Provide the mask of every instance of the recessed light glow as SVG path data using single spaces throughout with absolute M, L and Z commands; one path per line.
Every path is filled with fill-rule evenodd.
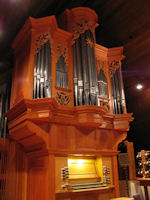
M 139 90 L 143 89 L 143 85 L 142 84 L 138 84 L 137 83 L 136 88 Z
M 83 154 L 74 154 L 74 156 L 83 156 Z
M 72 159 L 68 159 L 68 164 L 70 165 L 74 163 L 74 160 Z
M 77 165 L 80 167 L 82 167 L 85 161 L 83 159 L 79 159 L 77 162 Z

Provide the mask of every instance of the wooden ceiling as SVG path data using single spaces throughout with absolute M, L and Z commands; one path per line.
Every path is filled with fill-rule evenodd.
M 94 9 L 97 13 L 99 17 L 99 26 L 96 31 L 97 43 L 107 47 L 124 46 L 124 54 L 126 57 L 123 63 L 123 73 L 128 112 L 133 112 L 135 119 L 131 125 L 131 129 L 128 135 L 128 139 L 134 142 L 138 149 L 145 149 L 150 148 L 148 138 L 150 127 L 150 119 L 149 115 L 150 107 L 150 0 L 75 0 L 10 0 L 0 0 L 0 70 L 0 74 L 2 74 L 13 67 L 13 52 L 11 48 L 11 43 L 26 20 L 30 16 L 35 17 L 41 17 L 51 15 L 59 16 L 60 13 L 67 8 L 82 6 L 88 7 Z M 135 84 L 140 81 L 144 84 L 144 89 L 141 91 L 136 91 Z

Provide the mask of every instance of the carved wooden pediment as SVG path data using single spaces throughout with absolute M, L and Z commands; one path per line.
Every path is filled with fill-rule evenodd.
M 113 61 L 109 61 L 109 69 L 110 77 L 112 77 L 112 76 L 115 72 L 115 71 L 121 67 L 121 61 L 119 60 L 111 60 Z
M 52 43 L 53 45 L 52 39 L 50 33 L 46 32 L 48 33 L 43 33 L 39 35 L 36 36 L 35 45 L 35 54 L 38 53 L 42 46 L 49 40 L 51 45 L 50 45 L 52 49 Z
M 101 60 L 98 58 L 96 58 L 96 64 L 97 74 L 99 74 L 100 70 L 104 70 L 103 71 L 106 77 L 106 61 L 105 60 Z
M 57 62 L 61 56 L 63 57 L 66 64 L 68 65 L 68 48 L 67 47 L 62 45 L 63 44 L 57 44 L 56 47 L 56 64 Z

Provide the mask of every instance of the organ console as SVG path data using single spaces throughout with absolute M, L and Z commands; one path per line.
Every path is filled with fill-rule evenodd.
M 67 163 L 68 163 L 67 167 L 61 168 L 61 177 L 65 184 L 61 185 L 62 189 L 60 188 L 57 189 L 58 193 L 63 190 L 66 189 L 69 191 L 78 191 L 96 188 L 106 187 L 106 184 L 111 184 L 111 178 L 110 178 L 112 175 L 109 168 L 106 166 L 102 166 L 102 158 L 89 155 L 86 155 L 81 157 L 80 155 L 75 155 L 77 156 L 72 156 L 67 159 Z
M 12 46 L 14 49 L 15 63 L 12 84 L 10 103 L 10 108 L 6 115 L 9 121 L 8 125 L 10 138 L 8 153 L 8 176 L 6 184 L 7 188 L 6 198 L 14 200 L 33 200 L 37 199 L 52 200 L 85 200 L 102 199 L 108 200 L 114 197 L 119 197 L 119 189 L 117 159 L 117 146 L 124 139 L 129 128 L 129 123 L 133 120 L 132 115 L 127 113 L 126 109 L 121 69 L 121 60 L 124 58 L 123 53 L 123 47 L 111 48 L 106 48 L 96 43 L 95 30 L 97 26 L 97 14 L 92 9 L 79 7 L 64 11 L 60 16 L 57 23 L 55 16 L 47 17 L 36 19 L 30 17 L 24 25 L 13 42 Z

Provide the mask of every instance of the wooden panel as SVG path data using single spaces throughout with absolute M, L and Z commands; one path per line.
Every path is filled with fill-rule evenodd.
M 113 182 L 115 186 L 115 197 L 120 197 L 119 184 L 118 168 L 117 157 L 118 156 L 113 156 L 112 159 L 112 163 L 113 177 Z
M 112 166 L 112 157 L 102 157 L 102 165 L 108 167 L 110 170 L 110 174 L 107 175 L 110 177 L 110 185 L 113 185 L 114 183 L 113 176 L 115 176 Z
M 50 131 L 50 147 L 56 148 L 67 149 L 73 149 L 74 147 L 74 143 L 73 145 L 74 141 L 73 142 L 74 138 L 74 127 L 61 125 L 52 125 Z
M 86 195 L 82 196 L 72 197 L 71 200 L 94 200 L 92 199 L 97 200 L 97 195 L 92 195 L 94 194 L 90 195 Z
M 70 147 L 70 142 L 68 138 L 69 138 L 68 128 L 65 126 L 61 126 L 57 125 L 57 143 L 56 148 L 59 148 L 57 147 L 61 148 L 65 148 L 66 149 Z
M 101 129 L 102 130 L 97 129 L 96 131 L 96 135 L 97 149 L 111 149 L 114 143 L 114 135 L 111 130 L 107 131 L 109 130 L 105 130 Z M 109 140 L 106 139 L 108 136 Z
M 55 158 L 53 155 L 49 155 L 41 158 L 37 158 L 31 159 L 29 164 L 28 183 L 28 198 L 26 199 L 32 200 L 39 199 L 43 199 L 47 200 L 52 199 L 50 200 L 55 200 Z
M 61 168 L 67 167 L 68 165 L 68 158 L 66 157 L 56 157 L 55 160 L 55 167 L 56 165 L 55 170 L 55 181 L 56 193 L 60 192 L 64 192 L 65 191 L 61 186 L 65 184 L 65 181 L 62 180 L 61 175 Z
M 13 82 L 13 86 L 16 88 L 12 88 L 11 95 L 11 102 L 10 107 L 14 106 L 17 103 L 23 99 L 23 98 L 28 97 L 29 89 L 30 88 L 29 85 L 29 77 L 27 77 L 29 72 L 29 68 L 27 67 L 29 63 L 29 59 L 30 45 L 29 41 L 26 41 L 26 43 L 23 47 L 22 44 L 24 44 L 24 42 L 22 43 L 20 48 L 24 49 L 24 51 L 21 51 L 21 49 L 19 49 L 19 52 L 16 52 L 16 65 L 13 76 L 14 76 Z
M 71 198 L 61 198 L 61 200 L 71 200 Z M 58 199 L 57 197 L 56 199 Z
M 21 147 L 14 142 L 11 142 L 9 146 L 8 155 L 8 165 L 7 176 L 6 189 L 10 192 L 6 192 L 6 199 L 26 200 L 27 200 L 27 159 L 25 154 L 22 150 Z
M 110 198 L 114 198 L 115 196 L 115 195 L 114 191 L 106 193 L 105 193 L 98 196 L 98 200 L 105 199 L 106 200 L 110 200 Z
M 101 182 L 103 182 L 103 171 L 102 164 L 103 166 L 102 162 L 102 158 L 101 157 L 97 157 L 96 160 L 95 164 L 98 177 L 102 178 L 101 179 Z
M 84 149 L 82 148 L 87 149 L 85 148 L 91 149 L 95 149 L 96 143 L 96 135 L 95 130 L 89 130 L 85 128 L 86 129 L 82 129 L 82 131 L 81 131 L 77 129 L 76 130 L 76 148 L 79 149 Z
M 46 190 L 48 189 L 46 189 L 47 185 L 46 184 L 47 180 L 46 182 L 46 177 L 45 177 L 46 175 L 44 171 L 40 170 L 39 171 L 37 170 L 30 170 L 29 181 L 30 187 L 28 191 L 28 198 L 29 200 L 33 200 L 38 198 L 43 199 L 41 198 L 47 199 L 47 194 Z
M 131 180 L 135 180 L 136 176 L 136 171 L 135 162 L 135 158 L 134 149 L 133 142 L 128 142 L 126 141 L 125 143 L 126 145 L 129 158 L 129 179 Z
M 0 153 L 0 196 L 2 200 L 5 200 L 6 196 L 6 178 L 7 164 L 7 151 L 3 151 L 1 152 Z

